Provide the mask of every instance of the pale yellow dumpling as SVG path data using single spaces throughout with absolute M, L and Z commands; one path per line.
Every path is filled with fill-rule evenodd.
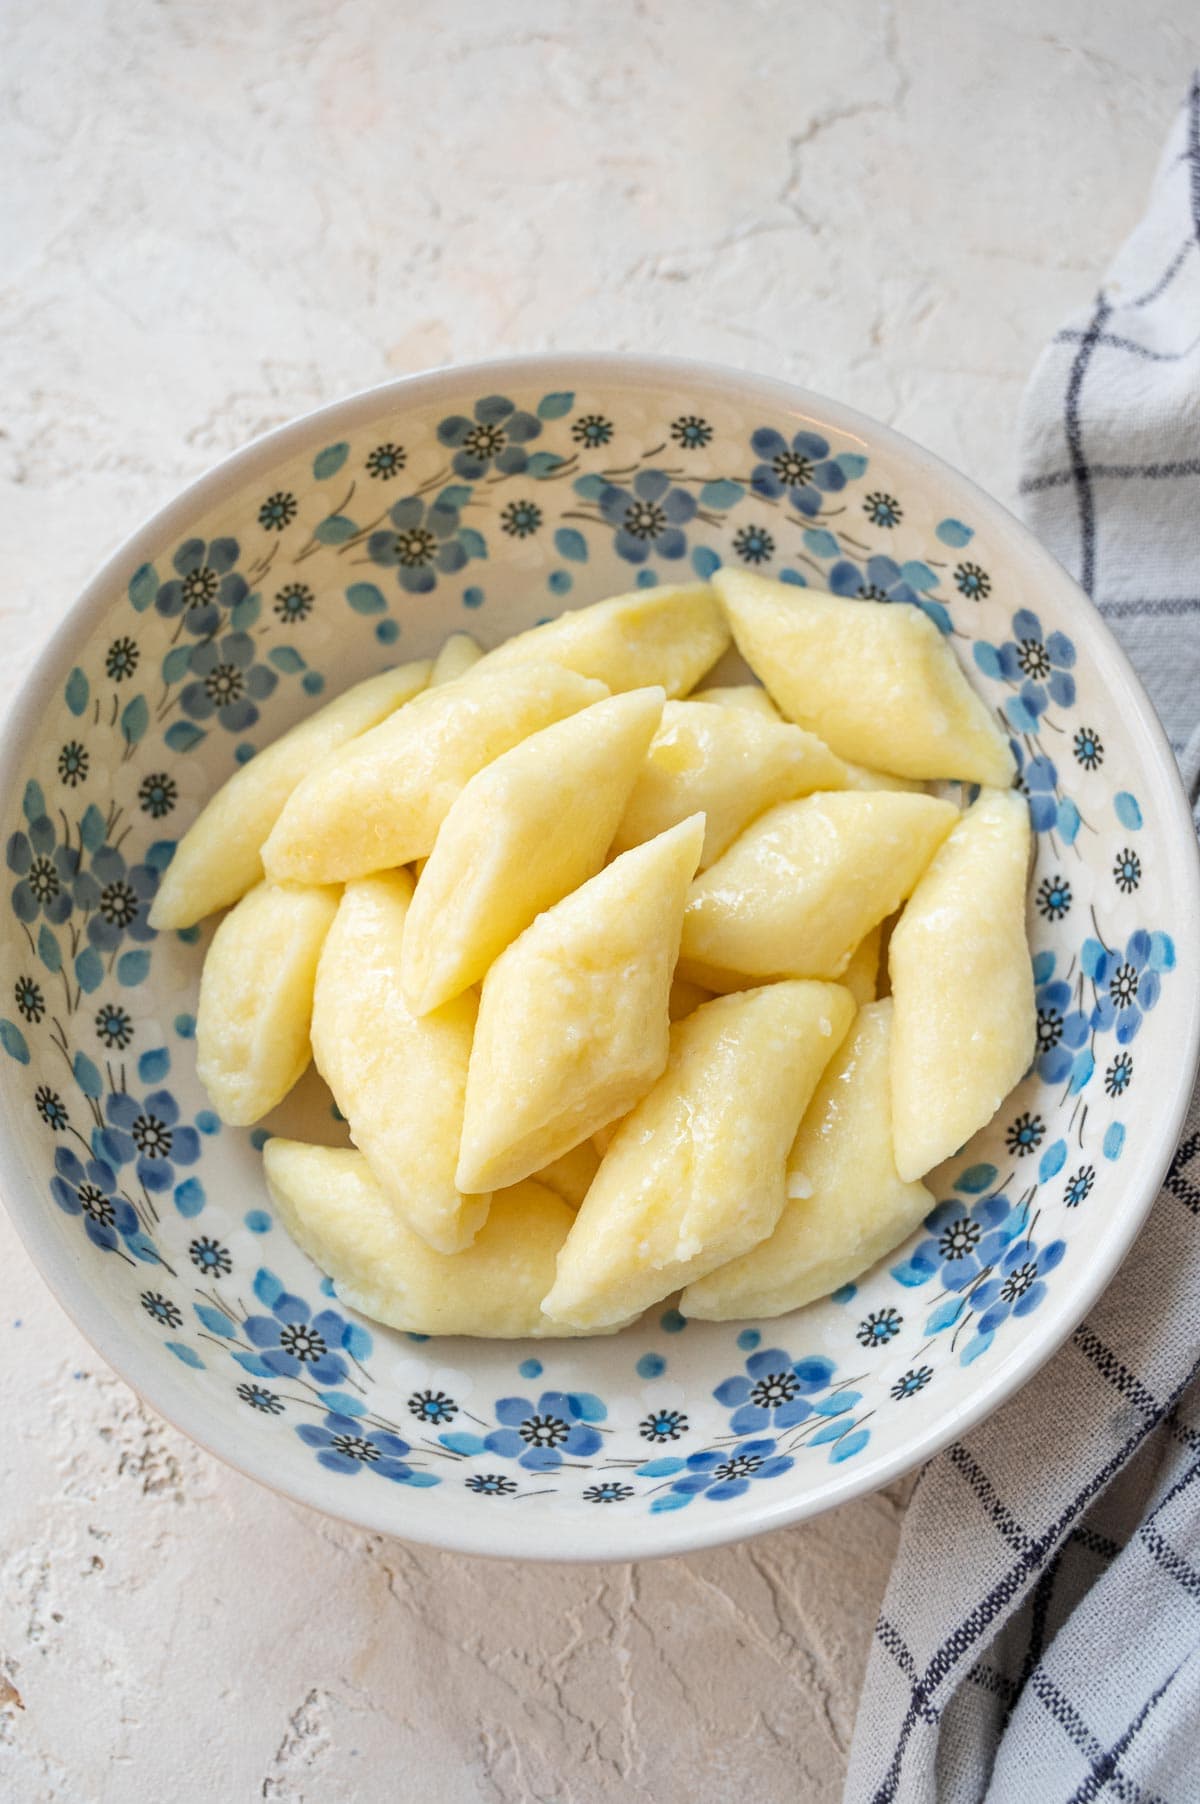
M 928 793 L 925 783 L 918 779 L 893 775 L 887 772 L 876 770 L 844 760 L 842 766 L 845 779 L 843 786 L 848 789 L 871 791 L 880 790 L 919 793 Z
M 747 824 L 775 803 L 815 791 L 842 788 L 842 764 L 821 741 L 799 728 L 779 721 L 767 721 L 754 713 L 688 700 L 668 702 L 613 842 L 615 851 L 627 850 L 697 812 L 706 814 L 706 834 L 700 865 L 702 871 L 727 848 Z
M 1007 786 L 1016 770 L 1005 733 L 970 685 L 947 640 L 919 607 L 839 597 L 726 568 L 713 576 L 739 650 L 786 717 L 820 736 L 840 756 L 902 777 L 952 779 Z
M 406 929 L 403 968 L 405 994 L 415 1013 L 422 1014 L 480 980 L 497 956 L 542 912 L 599 871 L 644 762 L 663 710 L 663 689 L 649 688 L 609 697 L 529 736 L 472 777 L 451 806 L 420 878 Z
M 860 1008 L 876 999 L 881 948 L 882 928 L 880 923 L 866 935 L 855 950 L 839 979 L 849 991 Z
M 577 1209 L 582 1202 L 599 1166 L 601 1156 L 589 1138 L 534 1174 L 537 1181 L 555 1191 L 573 1209 Z
M 749 683 L 737 685 L 720 685 L 693 691 L 689 698 L 694 701 L 750 713 L 769 721 L 778 721 L 782 718 L 766 691 L 760 685 Z
M 886 1000 L 864 1006 L 822 1078 L 802 1122 L 787 1162 L 788 1201 L 772 1234 L 747 1253 L 689 1286 L 679 1304 L 685 1316 L 716 1320 L 777 1316 L 824 1296 L 851 1281 L 900 1243 L 935 1204 L 923 1183 L 902 1181 L 896 1170 L 893 1152 L 890 1086 L 891 1001 Z
M 1034 987 L 1025 923 L 1026 889 L 1031 853 L 1031 833 L 1027 802 L 1016 792 L 984 791 L 946 840 L 913 893 L 890 938 L 889 963 L 894 1009 L 892 1086 L 896 1163 L 902 1178 L 917 1178 L 953 1154 L 990 1119 L 1033 1060 L 1036 1038 Z
M 840 1044 L 854 1013 L 853 1001 L 840 985 L 787 982 L 715 999 L 672 1028 L 670 1060 L 663 1076 L 617 1131 L 559 1256 L 556 1279 L 542 1306 L 551 1320 L 585 1330 L 615 1325 L 749 1249 L 773 1231 L 786 1201 L 785 1164 L 798 1124 L 824 1068 Z
M 506 668 L 525 661 L 552 662 L 603 682 L 614 693 L 658 684 L 672 697 L 686 694 L 730 645 L 729 629 L 712 590 L 703 584 L 665 585 L 639 590 L 572 611 L 514 637 L 485 655 L 479 670 Z
M 959 815 L 951 804 L 926 796 L 887 792 L 819 794 L 777 806 L 755 821 L 718 861 L 694 880 L 689 898 L 681 944 L 682 974 L 716 989 L 728 988 L 730 972 L 754 976 L 839 977 L 859 943 L 908 894 Z
M 406 1006 L 401 985 L 402 948 L 413 889 L 407 872 L 382 873 L 347 884 L 317 970 L 311 1039 L 316 1063 L 347 1122 L 352 1140 L 365 1156 L 395 1210 L 429 1246 L 450 1254 L 469 1244 L 487 1215 L 489 1185 L 464 1195 L 454 1183 L 477 1001 L 472 992 L 417 1020 Z
M 183 928 L 232 903 L 263 878 L 262 848 L 293 790 L 314 767 L 348 741 L 377 725 L 424 688 L 431 672 L 429 663 L 423 660 L 386 671 L 351 688 L 261 750 L 220 787 L 179 842 L 152 904 L 148 920 L 158 931 Z
M 307 881 L 329 881 L 364 875 L 427 856 L 452 803 L 475 772 L 532 733 L 604 697 L 605 686 L 553 665 L 524 665 L 486 673 L 483 660 L 458 680 L 429 689 L 402 711 L 334 754 L 300 783 L 288 801 L 263 850 L 264 863 L 273 877 Z
M 469 633 L 461 632 L 450 635 L 444 642 L 433 663 L 429 680 L 430 688 L 453 681 L 466 674 L 483 657 L 483 650 Z
M 197 1070 L 218 1115 L 228 1124 L 243 1126 L 255 1122 L 282 1101 L 310 1062 L 309 1037 L 315 975 L 322 947 L 339 905 L 337 889 L 261 883 L 249 891 L 218 926 L 202 969 L 196 1026 Z
M 496 1197 L 488 1219 L 469 1248 L 449 1255 L 435 1250 L 415 1232 L 378 1183 L 361 1153 L 273 1138 L 264 1149 L 264 1169 L 271 1197 L 285 1226 L 312 1260 L 333 1279 L 340 1302 L 379 1322 L 412 1333 L 500 1338 L 527 1338 L 563 1333 L 540 1314 L 540 1300 L 553 1276 L 557 1254 L 575 1217 L 568 1205 L 550 1189 L 530 1180 Z
M 458 1180 L 461 1188 L 497 1189 L 536 1171 L 630 1108 L 649 1088 L 666 1064 L 669 1028 L 667 1006 L 688 882 L 694 872 L 704 833 L 700 816 L 623 855 L 532 923 L 494 962 L 484 980 L 469 1073 Z

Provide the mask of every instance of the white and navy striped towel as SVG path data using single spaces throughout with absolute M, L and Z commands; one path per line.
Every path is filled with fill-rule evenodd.
M 1198 1804 L 1200 1782 L 1200 1105 L 1194 1096 L 1183 1140 L 1146 1229 L 1091 1317 L 1028 1387 L 980 1429 L 930 1462 L 917 1483 L 876 1631 L 851 1753 L 846 1804 L 1078 1804 L 1111 1797 L 1135 1804 Z M 1096 300 L 1053 339 L 1032 379 L 1023 428 L 1024 494 L 1029 523 L 1083 585 L 1128 650 L 1158 708 L 1195 801 L 1200 764 L 1200 76 L 1168 141 L 1146 217 L 1123 249 Z

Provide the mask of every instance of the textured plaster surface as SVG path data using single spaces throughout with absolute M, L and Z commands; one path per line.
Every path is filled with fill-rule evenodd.
M 186 480 L 266 426 L 391 374 L 523 348 L 666 349 L 799 379 L 896 424 L 1011 500 L 1017 400 L 1043 338 L 1084 297 L 1134 217 L 1193 54 L 1189 0 L 845 0 L 833 7 L 796 0 L 264 0 L 257 6 L 178 0 L 8 0 L 0 9 L 0 543 L 0 695 L 14 694 L 43 640 L 102 556 Z M 872 1623 L 898 1533 L 905 1486 L 753 1544 L 632 1568 L 534 1570 L 472 1562 L 385 1541 L 314 1517 L 225 1470 L 151 1415 L 73 1331 L 0 1218 L 0 1796 L 17 1804 L 336 1803 L 422 1797 L 434 1804 L 836 1800 Z

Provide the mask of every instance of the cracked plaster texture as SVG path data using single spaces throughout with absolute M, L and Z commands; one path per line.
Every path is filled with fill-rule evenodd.
M 801 380 L 906 430 L 1010 501 L 1017 401 L 1041 342 L 1090 289 L 1137 210 L 1195 49 L 1189 0 L 842 0 L 539 0 L 267 0 L 252 9 L 223 0 L 9 0 L 1 12 L 0 524 L 7 563 L 0 601 L 0 698 L 9 696 L 91 570 L 137 522 L 216 458 L 296 412 L 396 373 L 521 349 L 667 349 Z M 757 1542 L 635 1568 L 563 1569 L 484 1564 L 389 1542 L 311 1515 L 226 1470 L 148 1413 L 69 1325 L 0 1218 L 0 1797 L 15 1804 L 376 1800 L 820 1804 L 839 1796 L 861 1672 L 908 1490 L 905 1485 Z

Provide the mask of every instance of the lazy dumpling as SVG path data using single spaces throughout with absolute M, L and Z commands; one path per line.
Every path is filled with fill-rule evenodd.
M 862 939 L 904 899 L 959 816 L 949 802 L 902 792 L 846 792 L 815 795 L 776 806 L 753 823 L 720 859 L 694 880 L 688 902 L 681 944 L 684 975 L 721 990 L 730 987 L 730 972 L 754 976 L 839 977 Z
M 662 714 L 664 695 L 659 687 L 609 697 L 531 735 L 473 776 L 450 807 L 418 884 L 405 932 L 403 971 L 406 998 L 420 1015 L 480 980 L 498 955 L 538 915 L 600 870 Z
M 386 671 L 351 688 L 261 750 L 222 784 L 178 843 L 149 913 L 150 924 L 159 931 L 186 927 L 239 899 L 263 877 L 262 848 L 293 791 L 309 771 L 348 741 L 377 725 L 424 688 L 431 672 L 429 662 L 420 661 Z
M 219 1117 L 231 1125 L 250 1125 L 282 1101 L 310 1062 L 310 1024 L 318 959 L 338 907 L 337 889 L 262 883 L 251 889 L 220 923 L 203 964 L 196 1023 L 197 1070 Z
M 759 684 L 740 684 L 736 685 L 721 685 L 693 691 L 688 698 L 694 701 L 750 713 L 769 721 L 779 721 L 781 717 L 766 691 Z
M 729 629 L 712 590 L 703 584 L 663 585 L 619 596 L 561 616 L 518 635 L 486 654 L 480 670 L 505 669 L 522 662 L 550 662 L 602 681 L 613 693 L 654 685 L 661 686 L 671 698 L 687 693 L 730 645 Z
M 1004 1098 L 1028 1069 L 1035 1052 L 1036 1016 L 1032 970 L 1025 925 L 1026 886 L 1031 854 L 1031 832 L 1027 803 L 1018 792 L 984 791 L 944 842 L 911 897 L 889 940 L 889 964 L 894 1010 L 892 1093 L 897 1168 L 904 1179 L 918 1178 L 951 1155 L 993 1117 Z
M 703 843 L 703 817 L 696 817 L 622 856 L 535 920 L 494 962 L 484 980 L 468 1079 L 458 1180 L 462 1188 L 498 1189 L 538 1170 L 626 1111 L 647 1091 L 667 1063 L 668 1000 L 687 888 Z
M 433 663 L 429 679 L 429 686 L 433 687 L 458 679 L 479 662 L 483 655 L 482 649 L 469 633 L 459 632 L 450 635 L 444 642 Z
M 305 777 L 290 797 L 262 852 L 269 874 L 295 881 L 331 881 L 363 875 L 428 856 L 448 809 L 472 775 L 531 733 L 604 697 L 605 686 L 553 665 L 523 666 L 486 673 L 483 660 L 460 679 L 429 689 L 409 706 L 342 749 Z
M 460 1193 L 455 1178 L 469 1059 L 477 1009 L 474 993 L 466 994 L 417 1020 L 407 1007 L 400 982 L 403 946 L 413 882 L 405 871 L 382 873 L 347 884 L 318 967 L 312 1022 L 312 1044 L 316 1063 L 348 1124 L 351 1138 L 366 1158 L 393 1207 L 422 1239 L 442 1253 L 453 1253 L 469 1244 L 488 1213 L 487 1193 Z
M 574 1219 L 573 1211 L 551 1190 L 531 1179 L 495 1198 L 490 1215 L 470 1247 L 452 1254 L 437 1251 L 416 1234 L 373 1175 L 361 1153 L 272 1138 L 264 1149 L 264 1168 L 270 1194 L 286 1228 L 317 1265 L 333 1279 L 340 1302 L 381 1323 L 410 1333 L 522 1339 L 560 1332 L 540 1313 L 540 1300 L 553 1276 L 557 1253 Z
M 717 858 L 749 822 L 777 802 L 814 791 L 840 789 L 843 781 L 841 763 L 822 742 L 800 728 L 778 721 L 767 721 L 754 713 L 689 700 L 668 702 L 612 844 L 617 852 L 641 843 L 694 813 L 703 812 L 707 821 L 700 870 Z
M 750 1251 L 689 1286 L 679 1304 L 684 1315 L 714 1321 L 778 1315 L 825 1296 L 861 1274 L 905 1238 L 934 1205 L 934 1198 L 921 1182 L 904 1182 L 895 1169 L 890 1090 L 891 1000 L 864 1006 L 823 1076 L 801 1124 L 787 1162 L 788 1201 L 773 1232 Z
M 928 617 L 916 606 L 844 598 L 771 580 L 727 567 L 713 576 L 739 650 L 786 717 L 820 736 L 839 756 L 901 776 L 963 780 L 1004 786 L 1012 781 L 1015 767 L 1007 739 L 985 704 L 970 686 L 948 643 Z
M 712 1000 L 672 1028 L 668 1069 L 615 1134 L 559 1256 L 556 1279 L 542 1306 L 552 1320 L 585 1330 L 615 1325 L 740 1254 L 772 1232 L 786 1202 L 785 1163 L 799 1123 L 821 1073 L 846 1033 L 855 1008 L 846 990 L 827 983 L 785 982 Z

